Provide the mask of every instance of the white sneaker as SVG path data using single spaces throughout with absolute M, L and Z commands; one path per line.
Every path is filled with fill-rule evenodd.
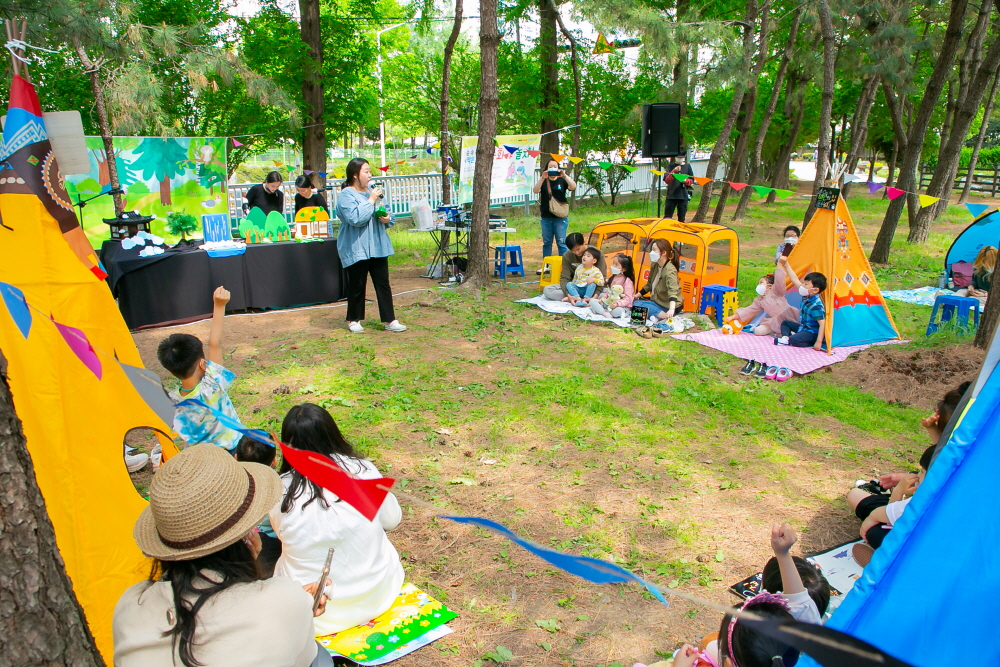
M 151 461 L 153 470 L 155 471 L 159 468 L 162 463 L 162 448 L 159 443 L 151 450 L 150 457 Z
M 402 332 L 407 330 L 407 327 L 403 325 L 397 320 L 393 320 L 393 321 L 384 325 L 384 329 L 388 331 L 397 332 Z
M 778 338 L 777 337 L 775 344 L 778 345 L 789 345 L 789 337 L 787 336 L 783 336 Z
M 646 326 L 653 326 L 659 322 L 658 318 L 654 317 L 649 317 L 646 323 Z
M 149 460 L 149 455 L 144 453 L 137 453 L 135 454 L 125 454 L 125 460 L 126 466 L 129 473 L 133 473 L 138 471 L 145 467 Z
M 348 322 L 348 328 L 351 333 L 362 333 L 364 330 L 360 322 L 355 321 L 355 322 Z

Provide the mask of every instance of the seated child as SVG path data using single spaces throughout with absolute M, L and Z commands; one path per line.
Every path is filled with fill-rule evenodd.
M 598 256 L 588 248 L 581 256 L 581 264 L 577 267 L 572 281 L 567 284 L 566 288 L 568 295 L 562 300 L 578 307 L 586 305 L 596 292 L 597 287 L 603 286 L 605 282 L 604 276 L 600 269 L 596 267 Z
M 263 579 L 272 578 L 275 565 L 282 552 L 281 543 L 271 526 L 269 516 L 265 516 L 258 526 L 258 535 L 261 541 L 261 550 L 256 559 Z M 235 450 L 236 461 L 258 463 L 272 468 L 276 457 L 276 448 L 266 444 L 243 434 Z
M 819 295 L 826 288 L 827 280 L 823 274 L 816 272 L 809 273 L 800 281 L 794 271 L 789 265 L 786 257 L 780 257 L 778 265 L 785 269 L 791 282 L 796 286 L 803 299 L 797 321 L 789 320 L 782 321 L 780 327 L 780 337 L 775 339 L 775 345 L 790 345 L 794 347 L 812 347 L 816 350 L 822 350 L 824 334 L 825 307 Z
M 760 279 L 756 288 L 757 296 L 749 306 L 738 309 L 727 323 L 734 327 L 737 321 L 741 327 L 751 322 L 762 310 L 766 316 L 754 327 L 753 334 L 760 336 L 775 334 L 780 332 L 782 322 L 789 320 L 797 321 L 799 316 L 799 310 L 789 305 L 785 297 L 786 289 L 786 274 L 784 266 L 779 264 L 774 274 L 765 275 Z
M 790 547 L 798 538 L 788 524 L 772 526 L 772 548 L 775 554 L 764 566 L 762 576 L 762 589 L 767 592 L 779 594 L 789 603 L 791 613 L 796 620 L 809 623 L 819 624 L 829 605 L 830 599 L 830 585 L 818 568 L 799 556 L 790 556 L 783 544 L 788 543 Z M 798 576 L 798 581 L 802 588 L 801 592 L 793 593 L 786 590 L 786 581 L 791 585 L 795 584 L 794 576 Z M 785 571 L 793 567 L 797 575 L 792 576 Z
M 180 381 L 179 391 L 168 392 L 174 403 L 189 399 L 199 399 L 215 410 L 237 419 L 236 412 L 227 392 L 235 377 L 234 373 L 223 366 L 222 344 L 223 322 L 230 293 L 223 287 L 218 287 L 213 294 L 214 305 L 213 318 L 209 338 L 208 353 L 206 358 L 202 343 L 198 338 L 189 334 L 172 334 L 160 342 L 157 351 L 159 363 Z M 224 448 L 232 453 L 240 439 L 240 433 L 225 427 L 206 409 L 199 407 L 185 407 L 175 411 L 173 428 L 187 446 L 204 443 L 211 443 Z
M 598 298 L 591 299 L 590 304 L 591 309 L 595 314 L 618 318 L 629 315 L 635 292 L 635 278 L 632 260 L 627 255 L 618 255 L 613 256 L 611 270 L 612 278 Z

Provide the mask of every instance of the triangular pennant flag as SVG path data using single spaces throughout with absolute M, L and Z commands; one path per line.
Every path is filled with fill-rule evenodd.
M 746 187 L 747 187 L 748 183 L 734 182 L 729 182 L 727 181 L 733 190 L 739 191 Z
M 384 173 L 386 173 L 390 167 L 389 165 L 385 165 L 378 168 Z
M 412 160 L 417 158 L 418 156 L 418 154 L 411 155 L 408 159 Z
M 860 177 L 856 176 L 852 174 L 843 174 L 843 180 L 845 184 L 861 180 Z
M 451 156 L 446 156 L 446 161 L 450 163 L 454 161 L 453 160 Z
M 650 169 L 650 173 L 659 176 L 666 174 L 666 171 L 661 171 L 653 169 Z
M 888 200 L 893 200 L 905 194 L 904 190 L 893 187 L 887 187 Z
M 579 164 L 579 163 L 584 161 L 585 158 L 572 156 L 568 158 L 573 164 Z
M 426 152 L 429 154 L 433 153 L 432 152 L 432 148 L 431 147 L 427 147 L 429 148 L 426 148 Z
M 334 494 L 355 509 L 370 521 L 374 520 L 395 480 L 391 478 L 359 479 L 351 476 L 337 465 L 330 457 L 314 452 L 297 449 L 280 442 L 283 460 L 287 461 L 293 468 L 309 480 Z
M 626 170 L 630 173 L 636 171 L 638 167 L 631 165 L 625 165 L 623 164 L 618 166 Z
M 323 178 L 325 178 L 326 177 L 328 172 L 318 172 L 320 177 Z
M 600 168 L 606 170 L 610 168 L 611 168 L 612 164 L 611 162 L 604 162 L 600 161 L 596 163 Z
M 874 194 L 878 191 L 885 187 L 885 184 L 877 183 L 872 181 L 868 181 L 867 183 L 869 190 L 870 194 Z
M 703 186 L 707 184 L 713 180 L 711 178 L 705 177 L 694 176 L 693 179 L 698 185 Z
M 783 199 L 786 199 L 796 194 L 794 191 L 782 189 L 774 189 L 777 196 Z
M 120 366 L 137 392 L 144 401 L 168 426 L 173 426 L 174 420 L 175 406 L 162 385 L 160 378 L 150 370 L 125 364 L 119 361 Z
M 536 150 L 529 150 L 528 153 L 530 157 L 536 158 L 540 155 L 540 151 Z
M 441 145 L 440 142 L 437 142 L 432 145 L 433 150 L 434 149 L 439 149 Z
M 310 175 L 314 173 L 314 171 L 312 170 L 303 170 L 303 173 L 306 175 Z
M 518 147 L 516 146 L 507 145 L 503 145 L 503 147 L 508 153 L 513 154 L 518 150 Z
M 446 166 L 444 172 L 444 174 L 446 174 L 450 173 L 451 169 L 451 167 L 450 166 Z
M 557 161 L 558 162 L 562 162 L 562 160 L 566 157 L 565 155 L 557 154 L 550 154 L 551 158 Z
M 989 208 L 989 205 L 983 204 L 975 204 L 965 203 L 966 206 L 971 215 L 975 218 L 977 218 L 984 212 Z
M 101 380 L 102 374 L 102 366 L 96 352 L 90 343 L 85 333 L 79 329 L 66 325 L 61 324 L 53 320 L 53 322 L 72 351 L 97 378 Z
M 276 160 L 272 160 L 274 166 L 278 167 L 282 166 L 282 164 L 281 162 Z
M 611 53 L 615 51 L 614 47 L 610 44 L 603 34 L 604 33 L 599 33 L 593 52 L 594 55 L 598 55 L 606 53 Z
M 232 139 L 233 146 L 236 147 L 240 147 L 244 145 L 244 144 L 240 142 L 235 139 Z
M 406 161 L 404 160 L 400 160 L 395 163 L 398 165 L 406 164 L 405 163 Z
M 756 191 L 758 195 L 762 196 L 766 196 L 775 189 L 765 186 L 760 186 L 756 185 L 751 187 Z
M 24 338 L 28 337 L 32 322 L 32 316 L 27 304 L 22 290 L 12 285 L 6 283 L 0 282 L 0 294 L 5 305 L 12 319 Z
M 338 179 L 340 178 L 344 178 L 345 172 L 333 172 L 333 176 Z
M 931 205 L 940 200 L 939 198 L 924 194 L 920 194 L 919 197 L 920 209 Z

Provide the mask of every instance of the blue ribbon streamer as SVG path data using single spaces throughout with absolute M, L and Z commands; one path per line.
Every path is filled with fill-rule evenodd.
M 258 441 L 268 445 L 274 447 L 275 445 L 271 438 L 270 434 L 263 430 L 247 428 L 237 420 L 211 407 L 199 399 L 187 399 L 175 404 L 175 408 L 190 407 L 197 407 L 206 409 L 215 417 L 216 417 L 223 426 L 244 434 Z
M 11 284 L 0 282 L 0 293 L 10 315 L 16 325 L 24 338 L 28 338 L 32 322 L 32 316 L 28 307 L 23 291 Z
M 497 522 L 485 518 L 437 515 L 441 518 L 458 523 L 475 525 L 505 537 L 539 558 L 564 571 L 595 584 L 626 583 L 633 581 L 642 585 L 663 604 L 670 605 L 655 586 L 624 568 L 609 562 L 593 558 L 569 554 L 546 548 L 524 539 Z

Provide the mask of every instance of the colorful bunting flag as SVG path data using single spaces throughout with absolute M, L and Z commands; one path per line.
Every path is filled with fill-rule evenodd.
M 436 142 L 430 147 L 434 149 L 439 149 L 441 146 L 440 142 Z
M 893 200 L 905 194 L 904 190 L 893 187 L 887 187 L 888 199 Z
M 650 173 L 651 173 L 657 176 L 661 176 L 667 173 L 666 171 L 661 171 L 653 169 L 650 169 Z
M 32 316 L 28 307 L 22 290 L 13 285 L 2 282 L 0 282 L 0 295 L 12 319 L 24 338 L 28 337 L 32 322 Z
M 452 170 L 450 166 L 446 166 L 444 172 L 445 176 L 446 175 L 452 171 Z
M 769 187 L 763 186 L 758 186 L 756 185 L 751 187 L 756 191 L 758 195 L 762 196 L 766 196 L 775 189 Z
M 626 170 L 630 173 L 635 172 L 638 168 L 638 167 L 631 165 L 627 165 L 623 164 L 618 166 Z
M 612 163 L 610 162 L 604 162 L 600 161 L 596 164 L 602 169 L 607 170 L 612 167 Z
M 452 157 L 450 156 L 446 156 L 446 161 L 450 163 L 453 162 Z
M 118 361 L 118 363 L 137 392 L 147 405 L 168 425 L 172 426 L 174 422 L 175 406 L 162 385 L 160 378 L 153 372 L 147 369 L 131 366 Z
M 401 165 L 405 164 L 406 161 L 404 160 L 400 160 L 396 162 L 397 165 Z
M 319 172 L 319 176 L 322 178 L 324 178 L 327 176 L 327 172 Z
M 334 178 L 341 179 L 339 178 L 344 178 L 345 174 L 345 172 L 333 172 L 333 173 Z
M 786 199 L 796 194 L 794 191 L 782 189 L 774 189 L 777 196 L 783 199 Z
M 84 332 L 79 329 L 52 320 L 55 325 L 72 351 L 89 370 L 100 380 L 102 376 L 102 366 L 96 352 Z
M 989 208 L 989 205 L 983 204 L 975 204 L 965 203 L 966 206 L 973 218 L 977 218 Z
M 379 510 L 395 480 L 391 478 L 365 479 L 354 478 L 342 469 L 328 456 L 314 452 L 297 449 L 279 442 L 283 458 L 306 478 L 332 493 L 355 509 L 370 521 L 374 520 Z
M 579 164 L 579 163 L 584 161 L 585 158 L 572 156 L 568 158 L 573 164 Z
M 738 191 L 742 190 L 743 188 L 747 187 L 748 183 L 734 182 L 730 182 L 726 182 L 731 186 L 733 190 Z
M 867 183 L 869 190 L 870 194 L 874 194 L 881 189 L 885 187 L 885 184 L 877 183 L 872 181 L 868 181 Z
M 274 166 L 278 167 L 282 166 L 282 164 L 281 162 L 276 160 L 272 160 Z
M 563 159 L 565 159 L 566 155 L 556 154 L 550 154 L 551 158 L 557 161 L 558 162 L 562 162 Z
M 501 524 L 485 518 L 439 515 L 440 518 L 462 524 L 468 524 L 482 528 L 506 538 L 543 560 L 560 569 L 595 584 L 602 584 L 635 582 L 641 584 L 657 599 L 663 604 L 669 605 L 655 586 L 629 571 L 609 562 L 593 558 L 563 553 L 528 541 L 514 533 Z
M 408 159 L 412 160 L 417 158 L 418 156 L 418 154 L 413 154 L 415 155 L 411 155 Z
M 597 55 L 614 52 L 615 48 L 611 45 L 602 33 L 599 33 L 593 52 L 594 55 Z
M 939 198 L 924 194 L 920 194 L 919 197 L 920 209 L 931 205 L 940 200 Z
M 235 139 L 232 139 L 233 146 L 236 147 L 240 147 L 244 145 L 244 144 L 240 142 Z
M 390 167 L 388 166 L 390 165 L 385 165 L 378 168 L 384 173 L 386 173 Z
M 536 158 L 540 155 L 540 151 L 534 150 L 529 150 L 528 153 L 530 157 Z
M 503 145 L 503 148 L 509 153 L 513 155 L 518 149 L 518 147 L 516 146 L 507 145 Z
M 701 186 L 707 185 L 713 179 L 706 177 L 702 177 L 694 176 L 693 178 L 696 183 Z
M 861 180 L 861 178 L 852 174 L 843 174 L 843 180 L 845 184 Z
M 303 170 L 303 173 L 306 175 L 310 175 L 314 173 L 314 171 L 310 170 Z

